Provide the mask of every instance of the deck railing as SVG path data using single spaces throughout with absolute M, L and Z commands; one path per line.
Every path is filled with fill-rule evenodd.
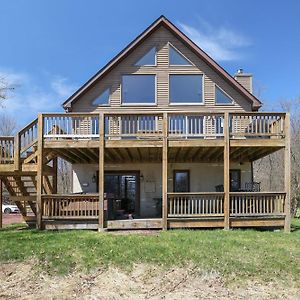
M 230 113 L 230 130 L 231 138 L 283 138 L 285 135 L 285 113 L 248 113 L 245 112 L 241 113 Z
M 286 194 L 282 192 L 250 192 L 244 193 L 237 192 L 233 193 L 230 193 L 230 215 L 234 217 L 239 217 L 262 216 L 279 216 L 284 215 L 284 211 L 285 199 Z
M 95 194 L 89 194 L 79 195 L 73 194 L 75 195 L 42 195 L 42 215 L 44 219 L 70 219 L 74 218 L 79 219 L 81 218 L 86 219 L 92 218 L 97 218 L 99 214 L 99 196 Z
M 168 119 L 168 136 L 171 138 L 210 138 L 212 137 L 217 138 L 223 136 L 224 114 L 208 113 L 192 113 L 188 114 L 180 113 L 170 113 Z
M 12 164 L 14 161 L 14 137 L 10 136 L 2 136 L 4 137 L 0 137 L 0 164 Z
M 64 114 L 51 114 L 43 115 L 44 128 L 43 132 L 45 139 L 53 139 L 57 140 L 62 139 L 88 139 L 99 138 L 99 114 L 87 113 L 80 113 L 76 114 L 66 113 Z
M 224 215 L 224 193 L 168 193 L 168 217 L 199 217 L 212 216 L 216 217 Z
M 163 116 L 163 112 L 146 111 L 148 112 L 120 113 L 114 113 L 104 112 L 105 139 L 141 139 L 145 138 L 162 139 Z M 168 138 L 173 139 L 219 138 L 224 138 L 224 113 L 188 112 L 167 112 L 168 132 Z M 285 113 L 236 112 L 229 114 L 229 130 L 231 139 L 266 138 L 285 138 Z M 99 139 L 99 114 L 95 113 L 63 113 L 59 114 L 43 114 L 44 130 L 43 134 L 45 138 L 54 140 L 67 139 Z M 36 133 L 36 122 L 34 128 Z M 30 131 L 28 135 L 33 136 Z
M 104 112 L 104 131 L 106 139 L 162 139 L 163 133 L 163 119 L 165 114 L 167 118 L 167 135 L 168 139 L 224 139 L 225 113 L 187 112 L 173 112 L 153 111 L 128 113 L 126 112 L 120 113 Z M 51 113 L 53 114 L 42 114 L 43 124 L 43 137 L 47 140 L 86 140 L 99 139 L 99 135 L 101 124 L 99 124 L 100 117 L 98 113 Z M 228 127 L 229 126 L 230 139 L 284 139 L 286 134 L 285 129 L 286 113 L 244 112 L 231 112 L 229 115 Z M 17 170 L 20 165 L 20 158 L 26 157 L 27 153 L 34 150 L 33 148 L 37 142 L 38 130 L 38 120 L 36 119 L 24 128 L 16 135 L 15 140 L 11 137 L 1 137 L 0 144 L 0 164 L 12 163 L 14 161 Z
M 29 124 L 25 127 L 17 134 L 17 138 L 19 139 L 18 145 L 20 154 L 22 155 L 27 151 L 33 150 L 31 148 L 35 145 L 37 141 L 38 129 L 38 123 L 37 119 L 35 119 Z
M 163 114 L 142 114 L 121 114 L 109 115 L 105 116 L 105 137 L 108 139 L 130 139 L 153 138 L 160 139 L 162 136 L 162 124 Z

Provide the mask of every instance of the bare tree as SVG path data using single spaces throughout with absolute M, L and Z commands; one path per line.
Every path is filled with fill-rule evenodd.
M 291 117 L 291 205 L 292 213 L 295 214 L 300 205 L 300 112 L 299 108 L 300 102 L 300 96 L 298 99 L 288 100 L 283 99 L 278 102 L 279 106 L 285 111 L 290 113 Z M 280 150 L 264 158 L 259 160 L 254 163 L 254 177 L 256 181 L 260 181 L 264 190 L 275 191 L 282 190 L 284 183 L 282 174 L 284 173 L 284 157 L 283 150 Z
M 9 93 L 14 90 L 14 87 L 8 83 L 8 82 L 5 77 L 1 76 L 0 77 L 0 107 L 3 106 L 4 101 L 10 97 Z
M 17 129 L 17 123 L 15 119 L 9 115 L 7 114 L 2 113 L 1 115 L 0 113 L 0 135 L 3 136 L 11 136 L 15 134 Z

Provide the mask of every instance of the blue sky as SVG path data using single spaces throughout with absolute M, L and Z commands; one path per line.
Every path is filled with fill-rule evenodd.
M 19 125 L 23 126 L 34 118 L 38 112 L 62 111 L 61 104 L 74 90 L 78 88 L 151 23 L 162 14 L 166 16 L 223 66 L 231 75 L 241 66 L 245 71 L 253 73 L 255 89 L 265 104 L 265 110 L 275 109 L 278 99 L 295 99 L 300 96 L 300 27 L 299 23 L 300 1 L 273 1 L 267 0 L 237 1 L 223 0 L 197 1 L 188 0 L 182 1 L 160 0 L 142 1 L 129 0 L 125 1 L 67 0 L 0 0 L 0 76 L 4 76 L 17 87 L 12 97 L 6 103 L 5 108 L 0 108 L 0 112 L 17 116 Z

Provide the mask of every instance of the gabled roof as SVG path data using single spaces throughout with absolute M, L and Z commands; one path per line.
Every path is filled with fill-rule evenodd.
M 252 110 L 257 110 L 263 105 L 260 101 L 240 84 L 226 71 L 206 53 L 200 48 L 190 39 L 163 15 L 156 20 L 124 49 L 110 61 L 63 103 L 63 108 L 66 109 L 70 107 L 75 102 L 86 92 L 98 81 L 102 78 L 123 60 L 145 40 L 150 34 L 156 30 L 161 26 L 163 26 L 171 32 L 187 47 L 201 59 L 204 61 L 214 70 L 229 84 L 236 90 L 244 96 L 252 105 Z

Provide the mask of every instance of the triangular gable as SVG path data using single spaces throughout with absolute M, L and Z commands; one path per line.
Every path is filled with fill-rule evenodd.
M 138 47 L 150 35 L 161 26 L 163 26 L 176 36 L 180 41 L 201 59 L 206 63 L 216 72 L 229 84 L 238 92 L 245 97 L 247 101 L 251 103 L 253 110 L 258 110 L 262 104 L 258 99 L 240 84 L 216 62 L 172 23 L 165 17 L 162 16 L 155 21 L 143 32 L 124 49 L 108 63 L 89 80 L 71 96 L 62 104 L 65 110 L 69 109 L 74 102 L 75 102 L 85 93 L 98 81 L 114 68 Z

